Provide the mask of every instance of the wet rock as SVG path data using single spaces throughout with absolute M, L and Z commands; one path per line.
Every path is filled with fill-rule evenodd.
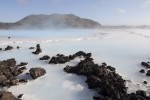
M 93 97 L 94 100 L 110 100 L 107 97 L 104 97 L 104 96 L 95 96 Z M 111 100 L 111 99 L 110 99 Z
M 11 86 L 18 85 L 19 81 L 18 79 L 14 79 L 10 81 L 9 85 Z
M 87 54 L 86 53 L 82 51 L 78 51 L 78 52 L 74 54 L 77 56 L 84 56 L 84 58 Z
M 30 47 L 29 49 L 36 49 L 34 47 Z
M 83 56 L 85 58 L 90 58 L 92 54 L 90 53 L 86 53 L 82 51 L 80 51 L 72 55 L 66 56 L 62 54 L 58 54 L 55 56 L 53 56 L 49 62 L 49 64 L 63 64 L 70 61 L 71 60 L 75 59 L 77 57 L 82 57 Z
M 101 79 L 98 77 L 92 75 L 87 77 L 87 81 L 86 81 L 88 85 L 89 89 L 93 89 L 98 88 L 100 83 L 101 83 Z
M 41 60 L 49 60 L 51 58 L 47 55 L 42 56 L 44 57 L 38 58 Z
M 21 63 L 16 66 L 24 66 L 28 64 L 28 62 L 21 62 Z
M 65 72 L 70 73 L 74 73 L 78 75 L 83 75 L 87 77 L 86 83 L 87 83 L 89 88 L 91 89 L 95 89 L 99 95 L 92 98 L 95 100 L 150 100 L 148 96 L 147 98 L 146 95 L 144 91 L 140 91 L 140 90 L 135 93 L 137 94 L 133 93 L 129 94 L 127 93 L 126 80 L 123 79 L 120 75 L 115 72 L 115 68 L 107 65 L 108 64 L 104 63 L 101 65 L 96 64 L 94 63 L 92 58 L 86 57 L 85 58 L 85 59 L 80 61 L 76 66 L 71 66 L 67 65 L 64 69 Z M 87 54 L 83 52 L 82 52 L 80 52 L 74 55 L 78 56 L 85 55 Z
M 146 70 L 142 69 L 138 72 L 143 73 L 145 73 L 145 71 Z
M 27 83 L 29 81 L 26 79 L 19 79 L 19 82 L 22 83 Z
M 146 97 L 146 92 L 142 90 L 138 90 L 137 92 L 136 90 L 136 94 L 142 96 L 142 97 Z
M 104 61 L 102 64 L 103 67 L 106 67 L 107 65 Z
M 69 59 L 71 60 L 75 59 L 76 56 L 74 55 L 69 55 Z
M 19 94 L 21 95 L 18 95 L 18 98 L 22 98 L 23 94 Z
M 10 92 L 0 91 L 0 100 L 22 100 L 18 98 L 17 98 Z
M 142 82 L 145 84 L 147 84 L 147 81 Z
M 5 75 L 1 75 L 0 78 L 0 84 L 2 84 L 7 81 L 7 77 Z
M 141 65 L 147 68 L 150 68 L 150 63 L 148 62 L 141 62 Z
M 20 67 L 22 68 L 18 68 L 19 75 L 20 74 L 22 74 L 24 70 L 28 70 L 27 69 L 26 67 Z
M 107 70 L 108 69 L 111 71 L 115 71 L 117 69 L 113 68 L 115 67 L 107 66 Z
M 49 60 L 49 64 L 59 64 L 57 63 L 62 64 L 63 64 L 70 61 L 69 57 L 68 56 L 60 55 L 55 56 L 57 57 L 52 57 L 50 61 Z
M 64 68 L 64 70 L 65 72 L 70 73 L 72 72 L 72 67 L 68 65 Z
M 146 76 L 150 76 L 150 70 L 148 70 L 146 74 Z
M 4 51 L 11 50 L 14 48 L 12 46 L 8 46 L 4 49 L 6 50 Z
M 37 79 L 37 78 L 46 74 L 46 70 L 42 68 L 38 67 L 36 68 L 32 68 L 29 70 L 30 74 L 33 79 Z
M 19 45 L 18 47 L 17 45 L 17 49 L 20 49 Z
M 0 48 L 0 51 L 2 51 L 2 48 Z
M 92 54 L 91 53 L 87 53 L 85 57 L 91 58 Z
M 3 87 L 7 86 L 8 87 L 15 85 L 16 85 L 20 82 L 19 81 L 16 77 L 24 72 L 22 71 L 26 69 L 24 67 L 20 68 L 16 67 L 16 62 L 14 58 L 11 59 L 5 60 L 4 61 L 0 61 L 0 86 Z
M 42 49 L 40 48 L 40 44 L 37 44 L 36 47 L 36 51 L 32 52 L 34 54 L 38 54 L 42 52 Z

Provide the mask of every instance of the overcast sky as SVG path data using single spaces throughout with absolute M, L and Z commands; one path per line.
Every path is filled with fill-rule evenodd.
M 150 25 L 150 0 L 0 0 L 0 22 L 14 22 L 21 19 L 26 16 L 32 14 L 49 14 L 56 13 L 67 14 L 71 13 L 84 18 L 87 18 L 95 20 L 104 25 Z

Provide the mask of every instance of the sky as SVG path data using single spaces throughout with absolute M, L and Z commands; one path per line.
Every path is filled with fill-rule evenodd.
M 26 16 L 33 14 L 47 14 L 47 15 L 55 13 L 62 14 L 74 14 L 83 18 L 86 18 L 91 19 L 97 21 L 103 25 L 150 25 L 150 0 L 0 0 L 0 22 L 15 22 L 25 17 Z

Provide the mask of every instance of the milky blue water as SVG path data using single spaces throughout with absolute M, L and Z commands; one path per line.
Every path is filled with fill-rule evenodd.
M 49 62 L 43 62 L 38 59 L 44 55 L 48 55 L 52 57 L 53 56 L 59 53 L 66 54 L 64 55 L 69 55 L 81 50 L 87 52 L 91 52 L 95 62 L 99 64 L 105 62 L 109 65 L 115 67 L 118 73 L 123 76 L 123 78 L 131 80 L 134 84 L 128 85 L 129 89 L 129 92 L 133 92 L 139 89 L 145 90 L 149 92 L 150 83 L 146 85 L 143 85 L 143 81 L 147 81 L 150 82 L 150 78 L 143 75 L 138 71 L 143 67 L 139 66 L 141 61 L 149 61 L 150 49 L 150 30 L 139 30 L 134 30 L 29 30 L 19 30 L 3 31 L 5 30 L 0 31 L 0 45 L 1 49 L 9 45 L 15 47 L 19 45 L 21 47 L 19 50 L 15 49 L 6 52 L 4 51 L 0 52 L 0 61 L 5 60 L 11 58 L 15 58 L 18 62 L 18 63 L 23 61 L 28 62 L 27 68 L 38 67 L 40 66 L 45 68 L 47 72 L 46 75 L 34 81 L 31 81 L 26 84 L 21 84 L 17 86 L 9 88 L 9 91 L 13 92 L 16 96 L 21 93 L 24 93 L 23 100 L 60 100 L 75 100 L 92 100 L 92 97 L 95 93 L 91 90 L 89 90 L 85 81 L 87 79 L 79 77 L 73 74 L 66 74 L 62 69 L 67 65 L 73 65 L 79 62 L 78 60 L 73 61 L 68 63 L 64 65 L 52 65 L 46 64 Z M 38 55 L 31 55 L 33 50 L 29 50 L 28 48 L 37 44 L 39 42 L 42 49 L 42 53 Z M 8 40 L 8 36 L 15 37 Z M 38 90 L 40 86 L 40 91 Z
M 49 38 L 53 37 L 51 38 L 56 37 L 78 37 L 87 35 L 94 32 L 92 31 L 94 30 L 1 30 L 0 33 L 0 37 L 6 37 L 4 36 L 9 37 L 14 37 L 29 38 L 47 38 L 51 37 Z

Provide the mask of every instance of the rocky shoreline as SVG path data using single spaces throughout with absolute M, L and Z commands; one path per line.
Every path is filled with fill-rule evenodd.
M 28 79 L 22 79 L 17 77 L 17 76 L 22 74 L 26 69 L 27 71 L 26 64 L 27 66 L 28 62 L 21 62 L 21 63 L 17 65 L 16 62 L 18 62 L 14 59 L 16 58 L 12 58 L 10 59 L 5 60 L 1 61 L 0 62 L 0 87 L 3 88 L 5 87 L 8 88 L 12 86 L 18 85 L 20 83 L 24 83 L 28 82 Z M 24 74 L 27 75 L 29 74 L 33 79 L 37 79 L 37 78 L 42 76 L 46 74 L 46 70 L 42 68 L 38 67 L 35 68 L 31 68 L 29 71 L 29 73 Z M 15 97 L 11 92 L 5 91 L 0 91 L 0 100 L 21 100 L 21 99 L 23 95 L 24 94 L 19 94 L 18 97 Z M 12 50 L 14 48 L 11 46 L 7 46 L 4 50 L 4 51 L 8 50 Z
M 48 60 L 49 65 L 50 64 L 64 64 L 78 57 L 83 58 L 77 65 L 73 66 L 71 66 L 67 65 L 63 70 L 67 73 L 71 73 L 79 75 L 83 75 L 87 77 L 86 83 L 88 84 L 89 89 L 94 89 L 97 93 L 99 95 L 94 96 L 93 99 L 96 100 L 150 100 L 150 96 L 146 95 L 146 92 L 142 90 L 138 90 L 134 93 L 130 93 L 130 94 L 127 93 L 126 80 L 125 80 L 117 73 L 115 68 L 111 66 L 108 66 L 105 62 L 100 65 L 96 64 L 93 60 L 94 60 L 92 57 L 92 53 L 86 53 L 82 51 L 79 51 L 74 54 L 66 56 L 63 54 L 57 54 L 56 56 L 50 57 L 49 55 L 45 55 L 38 59 L 41 60 Z M 20 79 L 16 77 L 21 74 L 26 70 L 27 70 L 26 66 L 29 62 L 21 62 L 21 63 L 17 65 L 15 60 L 16 59 L 13 58 L 2 61 L 0 61 L 0 87 L 6 87 L 8 88 L 12 86 L 17 85 L 20 83 L 24 83 L 28 82 L 28 79 Z M 46 70 L 45 69 L 40 67 L 35 67 L 37 68 L 31 68 L 28 73 L 25 74 L 28 75 L 28 74 L 33 78 L 31 79 L 36 79 L 46 74 Z M 19 94 L 17 98 L 11 92 L 5 91 L 0 91 L 0 100 L 21 100 L 23 94 Z M 36 55 L 43 52 L 39 44 L 36 45 L 36 50 L 32 53 Z M 146 66 L 148 68 L 150 67 L 149 62 L 142 62 L 141 64 L 142 66 Z M 4 51 L 11 50 L 14 48 L 11 46 L 7 46 L 4 50 Z M 141 69 L 140 71 L 141 73 L 145 73 L 145 69 Z M 150 71 L 148 70 L 146 74 L 148 76 L 150 76 Z M 34 47 L 30 47 L 29 49 L 34 49 Z M 148 82 L 144 81 L 145 85 Z M 20 48 L 19 46 L 17 49 Z
M 127 91 L 128 88 L 125 86 L 126 82 L 120 75 L 115 72 L 115 68 L 111 67 L 112 66 L 107 66 L 107 64 L 106 63 L 102 63 L 102 65 L 95 64 L 93 61 L 93 58 L 88 57 L 83 60 L 82 60 L 75 66 L 71 66 L 67 65 L 64 69 L 65 72 L 69 73 L 73 73 L 79 75 L 83 75 L 87 77 L 86 83 L 88 84 L 89 89 L 96 89 L 96 90 L 99 95 L 100 96 L 94 96 L 93 99 L 96 100 L 150 100 L 150 96 L 147 96 L 145 91 L 141 90 L 136 91 L 136 93 L 134 93 L 128 94 Z

